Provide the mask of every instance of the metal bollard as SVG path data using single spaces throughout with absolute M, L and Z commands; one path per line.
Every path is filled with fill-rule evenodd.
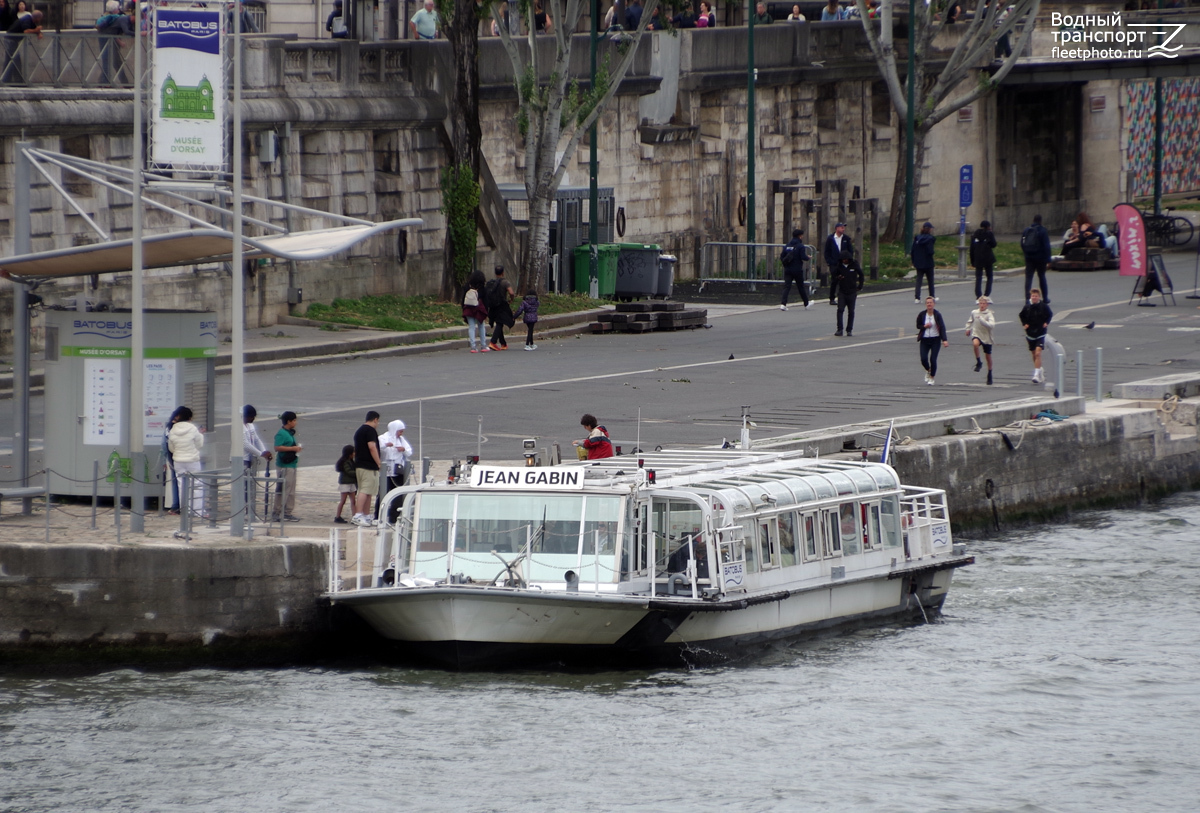
M 1083 398 L 1083 351 L 1079 350 L 1076 355 L 1077 371 L 1077 396 Z
M 120 493 L 120 483 L 119 464 L 109 466 L 110 474 L 113 478 L 114 519 L 117 533 L 117 542 L 120 543 L 121 539 L 121 516 Z
M 1102 379 L 1102 348 L 1098 347 L 1096 350 L 1096 383 L 1095 399 L 1098 404 L 1103 400 Z

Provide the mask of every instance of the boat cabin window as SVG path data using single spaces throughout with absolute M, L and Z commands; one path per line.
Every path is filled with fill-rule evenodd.
M 819 535 L 817 515 L 810 513 L 803 515 L 802 520 L 803 539 L 805 559 L 810 561 L 820 558 L 818 537 Z
M 474 579 L 491 580 L 503 565 L 498 557 L 518 564 L 523 577 L 532 581 L 560 581 L 567 570 L 576 570 L 581 581 L 614 582 L 615 560 L 622 507 L 622 498 L 568 494 L 484 492 L 422 493 L 417 504 L 416 542 L 413 548 L 413 572 L 436 578 L 445 573 L 461 573 Z
M 899 547 L 901 543 L 900 534 L 899 510 L 898 499 L 894 497 L 889 497 L 881 501 L 880 508 L 880 521 L 882 545 L 889 548 Z
M 758 523 L 758 537 L 761 567 L 764 570 L 777 567 L 779 563 L 778 544 L 778 532 L 777 517 L 761 518 Z
M 675 499 L 654 499 L 651 504 L 650 519 L 650 531 L 653 538 L 656 566 L 661 572 L 670 566 L 672 557 L 692 539 L 702 540 L 703 511 L 698 503 Z M 686 562 L 686 554 L 678 554 L 684 557 Z
M 822 524 L 823 544 L 823 557 L 842 556 L 842 546 L 839 516 L 837 509 L 825 509 L 822 514 L 824 520 Z
M 758 546 L 755 537 L 755 528 L 751 521 L 747 520 L 740 523 L 741 524 L 744 541 L 745 558 L 746 566 L 746 573 L 755 573 L 759 572 Z
M 880 547 L 879 508 L 878 504 L 862 504 L 860 508 L 861 516 L 862 544 L 864 551 L 874 550 Z
M 779 549 L 781 566 L 788 567 L 797 564 L 798 560 L 796 549 L 796 542 L 795 527 L 796 515 L 792 511 L 779 516 L 778 523 Z
M 839 506 L 839 529 L 841 538 L 842 548 L 845 555 L 854 555 L 862 552 L 861 541 L 859 535 L 856 514 L 856 505 L 852 503 L 844 503 Z

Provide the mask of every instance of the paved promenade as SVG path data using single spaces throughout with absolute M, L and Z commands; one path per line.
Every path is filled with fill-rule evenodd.
M 917 307 L 910 289 L 862 295 L 853 338 L 833 337 L 835 309 L 819 299 L 810 309 L 757 305 L 709 305 L 711 329 L 637 335 L 539 335 L 537 352 L 522 353 L 520 337 L 506 353 L 468 354 L 459 339 L 421 346 L 425 353 L 400 357 L 350 355 L 312 359 L 305 345 L 353 336 L 293 325 L 248 333 L 246 345 L 305 357 L 310 367 L 270 361 L 272 369 L 248 368 L 246 398 L 257 406 L 264 437 L 275 430 L 273 415 L 287 408 L 300 413 L 302 514 L 304 536 L 327 534 L 335 502 L 331 464 L 369 408 L 408 422 L 410 442 L 439 465 L 478 451 L 486 461 L 519 461 L 522 438 L 536 438 L 540 449 L 556 443 L 569 455 L 571 439 L 583 435 L 577 420 L 584 411 L 595 413 L 627 452 L 634 447 L 715 445 L 738 437 L 742 405 L 749 406 L 756 440 L 868 421 L 993 404 L 1049 393 L 1029 382 L 1030 362 L 1016 317 L 1021 305 L 1023 276 L 997 278 L 993 297 L 998 317 L 995 386 L 985 386 L 961 329 L 974 301 L 973 282 L 942 276 L 938 305 L 951 332 L 951 346 L 942 352 L 937 386 L 925 387 L 914 338 Z M 1167 264 L 1178 287 L 1174 302 L 1151 308 L 1127 304 L 1132 281 L 1112 272 L 1050 273 L 1051 305 L 1056 314 L 1051 330 L 1068 351 L 1065 395 L 1076 393 L 1076 350 L 1083 351 L 1083 396 L 1095 396 L 1097 348 L 1103 352 L 1102 390 L 1116 383 L 1200 370 L 1200 300 L 1190 300 L 1195 254 L 1167 254 Z M 115 540 L 115 533 L 90 530 L 90 506 L 76 503 L 55 509 L 51 535 Z M 33 541 L 44 531 L 44 518 L 14 519 L 15 503 L 4 503 L 0 541 L 21 525 L 20 537 Z M 11 412 L 0 409 L 0 481 L 11 471 Z M 214 460 L 227 460 L 227 424 L 212 427 L 209 446 Z M 41 468 L 41 396 L 33 399 L 34 470 Z M 228 415 L 227 376 L 218 379 L 218 415 Z M 173 529 L 176 518 L 162 518 L 163 532 Z M 158 537 L 158 519 L 148 521 Z

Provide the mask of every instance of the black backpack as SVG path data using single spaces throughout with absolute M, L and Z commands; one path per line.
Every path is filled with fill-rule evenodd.
M 498 278 L 494 278 L 486 282 L 484 292 L 484 304 L 489 309 L 497 308 L 505 304 L 504 290 L 502 287 Z
M 784 248 L 780 255 L 780 261 L 782 265 L 789 266 L 793 264 L 797 257 L 797 247 L 788 243 Z
M 1034 226 L 1030 226 L 1025 229 L 1022 235 L 1020 243 L 1022 249 L 1025 254 L 1031 256 L 1037 254 L 1041 248 L 1041 242 L 1038 238 L 1038 233 Z

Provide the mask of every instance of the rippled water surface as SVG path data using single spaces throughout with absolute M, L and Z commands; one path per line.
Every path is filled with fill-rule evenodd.
M 747 665 L 699 670 L 585 674 L 455 674 L 388 667 L 146 673 L 128 670 L 70 678 L 0 674 L 0 810 L 7 811 L 597 811 L 1194 811 L 1200 809 L 1200 495 L 1190 493 L 1150 508 L 1083 515 L 1072 525 L 1045 527 L 969 544 L 979 562 L 958 574 L 943 616 L 930 625 L 873 629 L 776 652 Z

